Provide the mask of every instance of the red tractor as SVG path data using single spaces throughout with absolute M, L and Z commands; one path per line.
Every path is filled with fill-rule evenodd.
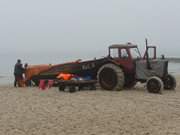
M 59 73 L 69 73 L 74 74 L 78 76 L 84 77 L 89 76 L 93 80 L 97 80 L 98 84 L 102 89 L 109 90 L 121 90 L 124 88 L 130 88 L 134 86 L 137 82 L 146 83 L 147 89 L 149 92 L 158 93 L 163 89 L 175 89 L 176 85 L 176 81 L 174 77 L 168 73 L 168 61 L 164 59 L 156 59 L 156 46 L 146 46 L 146 50 L 144 56 L 142 57 L 139 51 L 137 46 L 130 43 L 126 44 L 121 44 L 111 45 L 109 48 L 109 52 L 108 56 L 100 59 L 96 59 L 89 61 L 80 61 L 50 66 L 45 70 L 34 75 L 34 74 L 29 76 L 28 80 L 31 80 L 37 84 L 38 84 L 40 79 L 55 79 Z M 153 56 L 149 56 L 149 51 L 153 52 Z M 31 71 L 31 66 L 26 72 Z
M 154 46 L 146 46 L 146 50 L 144 56 L 142 57 L 138 49 L 137 45 L 133 45 L 129 43 L 125 45 L 113 45 L 109 47 L 109 56 L 114 60 L 117 65 L 113 64 L 103 65 L 100 69 L 98 73 L 99 73 L 99 79 L 100 84 L 103 84 L 105 76 L 103 77 L 100 75 L 102 71 L 105 73 L 105 70 L 111 70 L 106 67 L 111 67 L 115 72 L 116 70 L 116 77 L 119 78 L 118 84 L 117 88 L 129 88 L 133 87 L 136 83 L 137 82 L 146 83 L 146 86 L 149 92 L 155 93 L 159 93 L 163 89 L 175 89 L 176 85 L 176 81 L 174 77 L 168 73 L 168 61 L 163 58 L 161 59 L 157 59 L 156 56 L 156 47 Z M 107 77 L 111 80 L 117 80 L 112 77 Z M 113 73 L 109 73 L 109 75 L 107 76 L 113 76 Z M 149 54 L 150 50 L 152 53 L 150 58 Z M 117 66 L 121 67 L 118 70 Z M 114 78 L 115 78 L 115 74 L 114 73 Z

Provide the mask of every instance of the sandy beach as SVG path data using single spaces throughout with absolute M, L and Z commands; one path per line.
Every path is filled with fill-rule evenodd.
M 0 134 L 5 135 L 180 135 L 180 96 L 179 85 L 177 86 L 176 91 L 163 91 L 163 95 L 157 94 L 149 94 L 142 85 L 137 85 L 133 90 L 125 90 L 118 92 L 104 91 L 100 90 L 92 91 L 80 91 L 75 93 L 59 92 L 57 88 L 52 88 L 45 91 L 41 91 L 37 88 L 14 88 L 11 86 L 0 86 Z M 180 80 L 180 75 L 177 79 L 178 83 Z

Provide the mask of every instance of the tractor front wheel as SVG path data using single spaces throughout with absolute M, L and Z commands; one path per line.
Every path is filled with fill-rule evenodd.
M 170 74 L 168 74 L 163 81 L 164 83 L 164 89 L 169 90 L 174 90 L 176 87 L 176 80 L 174 76 Z
M 163 88 L 164 88 L 162 80 L 158 77 L 154 76 L 154 77 L 149 78 L 146 85 L 148 92 L 153 93 L 161 93 Z
M 119 90 L 123 89 L 123 88 L 125 81 L 124 74 L 121 68 L 118 66 L 114 64 L 108 63 L 110 64 L 106 64 L 102 66 L 99 70 L 97 75 L 98 83 L 101 87 L 102 89 L 109 90 Z

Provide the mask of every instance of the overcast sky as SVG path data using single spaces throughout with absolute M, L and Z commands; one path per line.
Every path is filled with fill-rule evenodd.
M 139 45 L 143 50 L 145 37 L 149 38 L 149 42 L 158 46 L 158 53 L 159 55 L 163 53 L 169 56 L 180 56 L 180 0 L 0 0 L 0 53 L 8 55 L 13 54 L 31 54 L 39 54 L 43 55 L 47 54 L 52 56 L 56 54 L 62 55 L 68 57 L 96 57 L 104 55 L 107 53 L 106 49 L 110 44 L 131 42 Z

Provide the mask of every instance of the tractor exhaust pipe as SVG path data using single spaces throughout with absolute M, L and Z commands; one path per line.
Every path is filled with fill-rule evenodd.
M 146 59 L 147 65 L 147 69 L 150 70 L 152 69 L 150 64 L 148 50 L 148 39 L 146 37 L 145 41 L 146 45 Z

